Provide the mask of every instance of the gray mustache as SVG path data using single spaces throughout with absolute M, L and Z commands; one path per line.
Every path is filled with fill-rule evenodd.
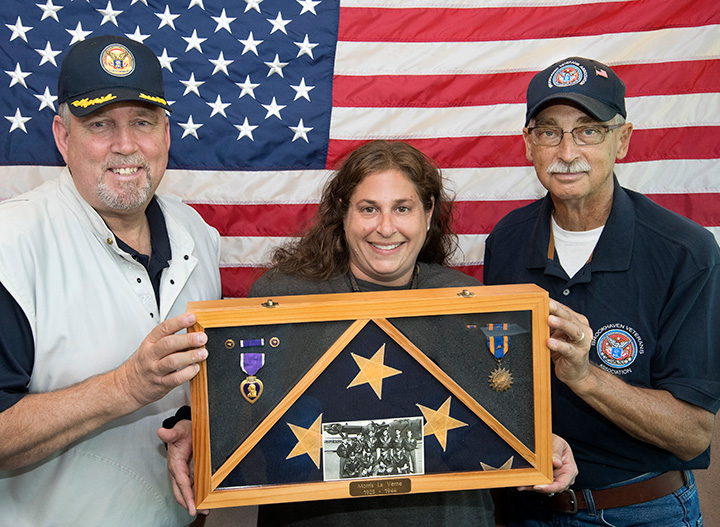
M 581 159 L 577 159 L 569 163 L 566 163 L 562 161 L 554 161 L 547 169 L 547 174 L 558 173 L 568 173 L 589 172 L 592 168 L 587 161 Z

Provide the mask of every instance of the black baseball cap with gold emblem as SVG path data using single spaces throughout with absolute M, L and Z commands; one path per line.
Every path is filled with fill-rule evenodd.
M 156 56 L 147 46 L 125 37 L 110 35 L 105 35 L 87 39 L 72 46 L 62 61 L 58 82 L 58 104 L 67 102 L 72 113 L 79 117 L 87 115 L 104 106 L 121 101 L 140 101 L 159 106 L 169 111 L 170 107 L 165 99 L 162 69 Z

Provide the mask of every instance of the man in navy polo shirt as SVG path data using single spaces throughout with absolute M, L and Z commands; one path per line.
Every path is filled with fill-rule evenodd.
M 551 312 L 575 312 L 575 322 L 566 324 L 550 315 L 551 337 L 548 342 L 554 364 L 552 387 L 554 432 L 568 439 L 580 471 L 572 490 L 544 500 L 527 493 L 511 493 L 511 525 L 641 525 L 646 526 L 696 525 L 701 516 L 692 470 L 709 466 L 714 417 L 720 406 L 720 252 L 713 236 L 700 226 L 653 203 L 648 198 L 620 186 L 614 172 L 615 161 L 626 156 L 633 127 L 625 121 L 625 85 L 608 66 L 595 61 L 572 56 L 551 66 L 533 77 L 527 92 L 527 113 L 523 134 L 527 155 L 548 195 L 507 215 L 496 226 L 485 243 L 484 281 L 487 285 L 532 282 L 550 291 Z

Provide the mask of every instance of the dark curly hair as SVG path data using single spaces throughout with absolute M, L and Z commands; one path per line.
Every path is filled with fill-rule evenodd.
M 404 142 L 379 140 L 364 144 L 349 155 L 334 176 L 325 184 L 319 206 L 309 229 L 300 239 L 275 250 L 271 263 L 270 271 L 320 281 L 349 271 L 349 252 L 344 233 L 344 221 L 352 195 L 355 189 L 367 176 L 388 170 L 397 170 L 406 175 L 414 184 L 425 209 L 430 210 L 434 206 L 429 230 L 417 259 L 421 262 L 447 264 L 449 258 L 457 247 L 457 235 L 452 231 L 453 213 L 453 202 L 444 188 L 441 171 L 433 161 L 419 150 Z

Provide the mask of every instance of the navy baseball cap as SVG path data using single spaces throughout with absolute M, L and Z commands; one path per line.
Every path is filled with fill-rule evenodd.
M 140 101 L 159 106 L 169 111 L 170 107 L 165 99 L 162 71 L 158 58 L 147 46 L 125 37 L 110 35 L 105 35 L 84 40 L 72 46 L 62 61 L 58 81 L 58 96 L 59 104 L 67 102 L 72 113 L 79 118 L 107 105 L 121 101 Z
M 527 109 L 525 127 L 529 124 L 530 120 L 545 107 L 558 100 L 568 100 L 574 102 L 590 115 L 601 121 L 609 121 L 619 114 L 624 118 L 626 117 L 625 98 L 625 84 L 608 66 L 597 61 L 579 57 L 570 57 L 552 65 L 534 76 L 527 89 Z

